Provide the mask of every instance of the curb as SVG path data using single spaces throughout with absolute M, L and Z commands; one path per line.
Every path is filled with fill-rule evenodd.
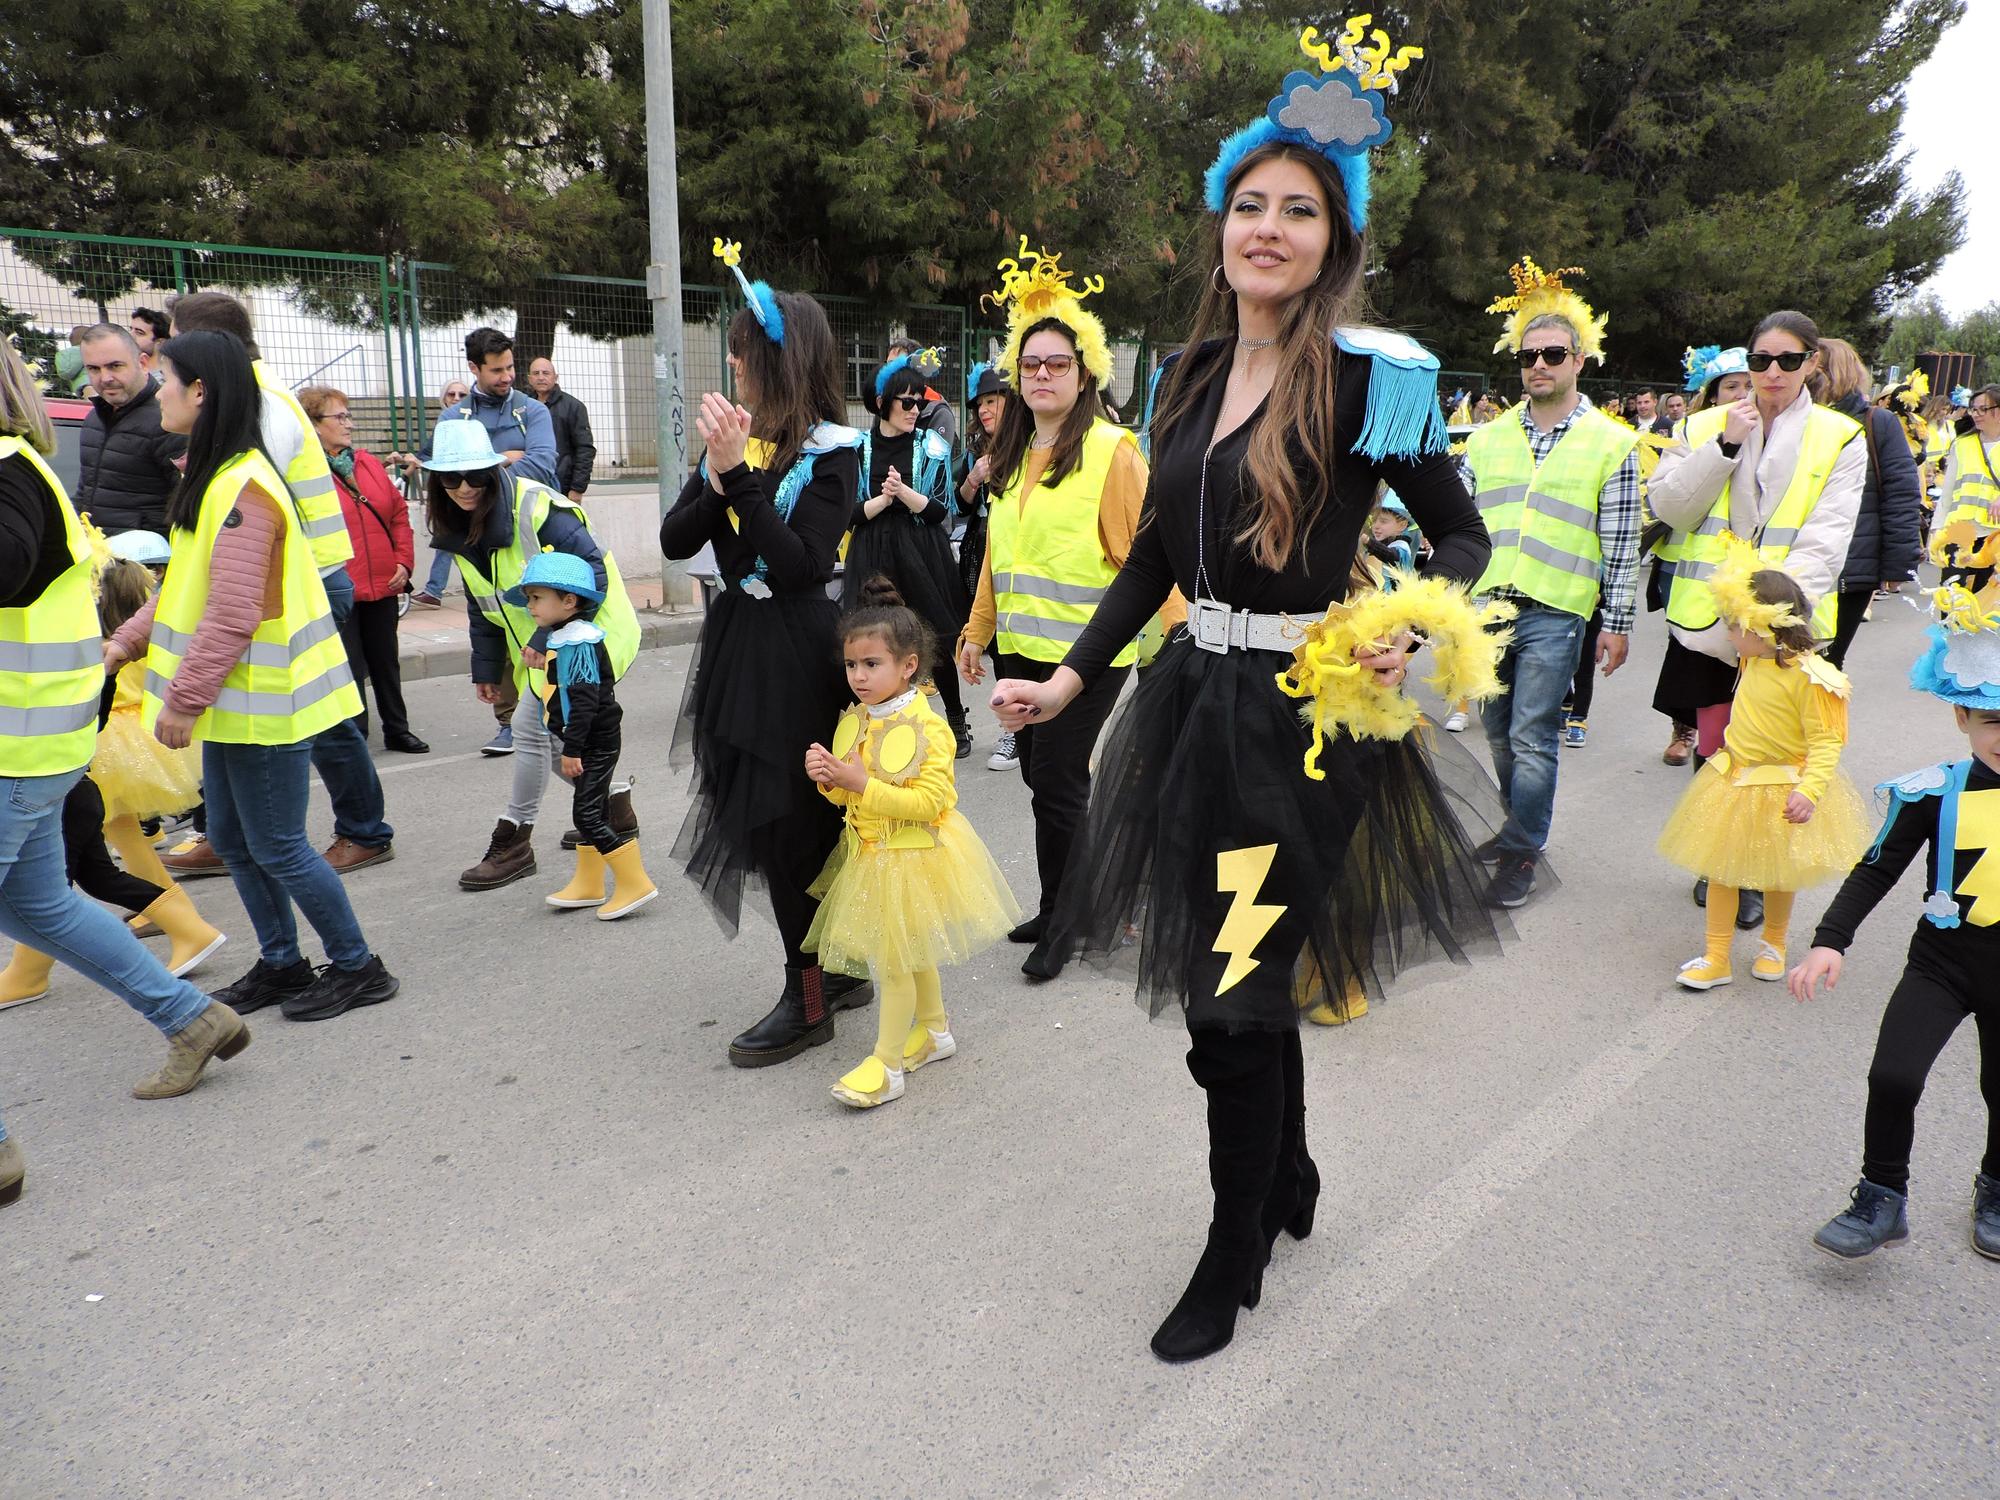
M 470 670 L 470 652 L 468 640 L 462 634 L 451 640 L 431 641 L 403 639 L 400 644 L 399 659 L 402 678 L 406 680 L 467 676 Z M 640 616 L 640 650 L 647 650 L 692 644 L 699 638 L 704 616 L 698 609 L 667 615 L 641 611 Z

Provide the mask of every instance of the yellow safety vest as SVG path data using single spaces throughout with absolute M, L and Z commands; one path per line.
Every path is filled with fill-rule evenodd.
M 252 364 L 260 388 L 285 404 L 301 428 L 303 445 L 284 473 L 284 484 L 292 498 L 316 567 L 322 574 L 349 561 L 355 556 L 328 461 L 309 415 L 289 390 L 272 379 L 260 359 Z
M 518 585 L 530 559 L 543 550 L 537 534 L 555 505 L 568 509 L 589 526 L 583 508 L 544 484 L 501 472 L 513 481 L 514 540 L 491 555 L 490 574 L 482 572 L 466 555 L 455 557 L 471 605 L 507 635 L 513 656 L 517 689 L 527 689 L 529 674 L 520 654 L 538 627 L 529 612 L 504 600 L 505 591 Z M 621 678 L 636 657 L 640 642 L 639 624 L 615 561 L 608 549 L 602 549 L 607 578 L 606 596 L 592 619 L 606 633 L 604 644 L 616 678 Z
M 0 775 L 23 778 L 62 775 L 89 764 L 95 749 L 99 704 L 104 681 L 102 636 L 93 586 L 91 553 L 78 519 L 61 484 L 40 453 L 18 436 L 0 437 L 0 461 L 17 455 L 27 460 L 49 487 L 62 520 L 70 564 L 36 599 L 22 607 L 0 608 Z
M 1131 432 L 1099 417 L 1084 436 L 1079 464 L 1058 484 L 1038 483 L 1026 512 L 1021 505 L 1026 460 L 993 501 L 989 514 L 988 546 L 997 620 L 995 650 L 1044 662 L 1060 662 L 1088 624 L 1118 570 L 1104 554 L 1098 523 L 1103 491 L 1120 444 L 1137 442 Z M 1128 666 L 1138 659 L 1138 645 L 1130 642 L 1112 659 L 1112 666 Z
M 1863 431 L 1858 423 L 1839 411 L 1816 405 L 1809 409 L 1796 467 L 1782 499 L 1754 541 L 1763 560 L 1780 566 L 1818 503 L 1831 470 L 1845 447 Z M 1706 581 L 1719 564 L 1723 550 L 1722 535 L 1730 527 L 1730 487 L 1727 483 L 1695 533 L 1677 535 L 1681 550 L 1668 600 L 1667 616 L 1671 624 L 1693 631 L 1707 630 L 1718 621 L 1717 608 Z M 1720 436 L 1727 419 L 1727 408 L 1716 407 L 1689 417 L 1687 445 L 1697 451 Z M 1816 606 L 1811 623 L 1817 638 L 1832 639 L 1837 625 L 1837 589 L 1830 589 Z
M 1960 521 L 1971 521 L 1984 528 L 2000 527 L 2000 483 L 1990 465 L 1982 439 L 1976 431 L 1959 436 L 1950 447 L 1959 469 L 1952 493 L 1947 497 L 1944 524 L 1948 526 Z
M 1603 558 L 1598 530 L 1600 493 L 1638 442 L 1637 432 L 1592 409 L 1580 412 L 1547 457 L 1538 466 L 1520 418 L 1514 414 L 1476 429 L 1468 441 L 1467 458 L 1475 476 L 1475 498 L 1494 546 L 1488 567 L 1473 591 L 1476 595 L 1505 589 L 1561 611 L 1588 618 L 1596 607 L 1600 593 Z
M 256 484 L 274 499 L 283 529 L 280 568 L 283 608 L 277 617 L 261 621 L 239 660 L 230 670 L 214 703 L 197 717 L 193 732 L 196 740 L 272 746 L 296 745 L 362 712 L 362 705 L 317 567 L 292 508 L 284 503 L 284 481 L 260 449 L 238 454 L 217 472 L 204 491 L 194 529 L 172 532 L 172 556 L 160 590 L 147 654 L 141 723 L 149 734 L 155 727 L 167 693 L 208 607 L 213 554 L 221 531 L 248 485 Z

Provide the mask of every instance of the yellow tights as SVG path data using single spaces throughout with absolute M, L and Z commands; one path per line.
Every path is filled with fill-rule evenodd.
M 1710 968 L 1727 970 L 1731 963 L 1731 953 L 1740 898 L 1739 889 L 1710 881 L 1706 911 L 1706 961 Z M 1785 951 L 1796 892 L 1764 892 L 1765 916 L 1761 938 L 1781 954 Z
M 949 1028 L 942 1000 L 940 976 L 934 968 L 919 971 L 876 977 L 879 1000 L 878 1039 L 874 1055 L 886 1068 L 899 1072 L 904 1066 L 904 1046 L 914 1024 L 921 1023 L 934 1031 L 943 1032 Z

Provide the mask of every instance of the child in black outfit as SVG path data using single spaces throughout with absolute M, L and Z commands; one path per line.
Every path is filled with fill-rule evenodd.
M 507 602 L 528 610 L 538 625 L 550 631 L 545 666 L 547 727 L 561 746 L 558 773 L 574 787 L 573 816 L 579 835 L 576 870 L 569 884 L 545 900 L 557 909 L 597 908 L 598 920 L 613 920 L 630 914 L 659 894 L 643 868 L 636 835 L 615 832 L 606 817 L 609 790 L 621 747 L 622 709 L 615 696 L 615 675 L 604 642 L 606 633 L 590 619 L 604 597 L 586 560 L 563 552 L 543 551 L 529 560 L 520 584 L 506 592 Z M 613 889 L 607 894 L 607 867 Z

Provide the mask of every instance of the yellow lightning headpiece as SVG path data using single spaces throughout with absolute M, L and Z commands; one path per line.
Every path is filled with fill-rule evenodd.
M 1101 388 L 1109 386 L 1114 369 L 1107 333 L 1100 319 L 1079 305 L 1085 297 L 1103 292 L 1102 277 L 1087 277 L 1072 286 L 1072 273 L 1060 266 L 1061 254 L 1029 250 L 1027 236 L 1021 235 L 1016 256 L 1000 260 L 1001 288 L 982 299 L 982 303 L 1007 308 L 1007 343 L 995 366 L 1017 390 L 1020 349 L 1029 327 L 1048 319 L 1058 320 L 1070 331 L 1082 363 Z

